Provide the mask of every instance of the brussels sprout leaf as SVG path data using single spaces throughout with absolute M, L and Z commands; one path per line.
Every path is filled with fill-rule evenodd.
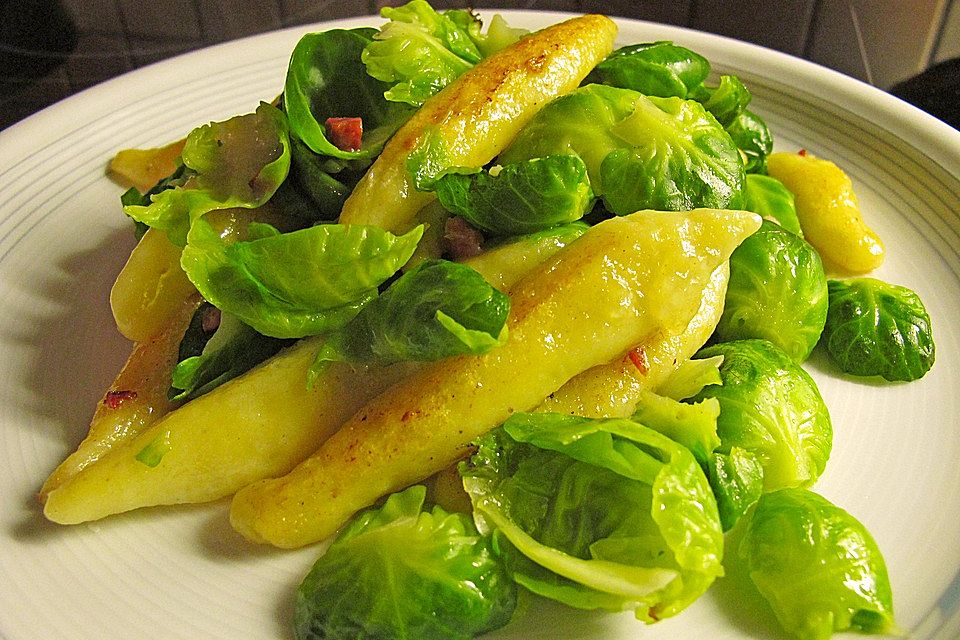
M 340 535 L 310 571 L 297 590 L 294 627 L 296 640 L 319 640 L 323 638 L 388 638 L 430 640 L 467 640 L 508 623 L 516 604 L 516 586 L 494 553 L 489 539 L 479 535 L 468 515 L 447 513 L 439 507 L 422 511 L 426 488 L 416 486 L 389 497 L 381 508 L 361 513 Z
M 730 276 L 721 317 L 714 334 L 716 340 L 725 341 L 755 338 L 769 340 L 799 364 L 807 359 L 819 340 L 827 317 L 828 298 L 827 281 L 822 262 L 816 250 L 802 238 L 765 219 L 760 229 L 745 240 L 730 257 Z
M 935 350 L 929 314 L 917 294 L 908 288 L 884 282 L 874 278 L 857 278 L 849 280 L 833 280 L 829 282 L 829 308 L 823 335 L 823 341 L 829 354 L 842 370 L 855 375 L 866 376 L 878 375 L 889 381 L 910 381 L 921 378 L 934 364 Z
M 764 489 L 770 491 L 783 487 L 810 486 L 823 471 L 832 448 L 832 426 L 826 406 L 813 379 L 785 353 L 768 341 L 755 339 L 719 343 L 701 350 L 696 357 L 724 356 L 721 368 L 722 384 L 706 386 L 692 401 L 713 397 L 719 400 L 718 434 L 721 440 L 720 453 L 730 453 L 733 447 L 739 447 L 756 455 L 763 467 Z
M 263 102 L 254 113 L 198 127 L 188 135 L 181 157 L 186 169 L 173 188 L 164 188 L 151 196 L 149 205 L 127 205 L 123 210 L 134 220 L 165 231 L 175 245 L 184 246 L 191 224 L 210 211 L 233 208 L 256 208 L 267 202 L 287 176 L 290 166 L 289 138 L 286 119 L 280 111 Z
M 686 48 L 667 41 L 658 41 L 623 47 L 615 51 L 599 64 L 588 80 L 637 91 L 648 96 L 687 98 L 689 92 L 700 86 L 709 74 L 710 68 L 709 62 L 698 54 Z
M 422 233 L 421 226 L 402 236 L 395 236 L 379 228 L 359 225 L 320 225 L 282 234 L 266 224 L 251 225 L 258 235 L 250 240 L 227 243 L 203 217 L 191 226 L 180 264 L 205 298 L 222 310 L 232 314 L 264 335 L 280 338 L 292 338 L 314 335 L 341 327 L 377 294 L 377 287 L 396 272 L 411 256 Z
M 477 453 L 460 467 L 481 530 L 494 529 L 518 583 L 539 594 L 576 607 L 634 611 L 638 618 L 650 622 L 678 613 L 703 592 L 721 571 L 722 538 L 715 500 L 699 466 L 687 449 L 653 430 L 628 419 L 591 419 L 561 414 L 538 413 L 512 415 L 501 428 L 479 440 Z
M 863 525 L 848 513 L 817 494 L 803 489 L 784 489 L 761 496 L 740 546 L 740 554 L 754 583 L 771 606 L 783 627 L 799 640 L 828 640 L 834 632 L 851 631 L 874 634 L 898 634 L 893 616 L 892 595 L 885 562 L 875 542 Z
M 314 153 L 335 158 L 368 160 L 378 155 L 384 143 L 413 112 L 413 107 L 388 101 L 382 96 L 389 86 L 367 74 L 361 59 L 362 50 L 372 42 L 373 29 L 334 30 L 304 35 L 294 49 L 288 66 L 283 95 L 283 104 L 289 119 L 292 134 L 303 141 Z M 363 133 L 360 149 L 342 149 L 327 138 L 326 125 L 328 118 L 361 118 Z
M 766 219 L 776 223 L 782 227 L 798 236 L 803 237 L 796 211 L 794 195 L 778 180 L 770 176 L 758 174 L 747 174 L 744 192 L 744 209 L 757 213 Z
M 578 156 L 554 155 L 505 166 L 497 173 L 480 172 L 472 174 L 448 173 L 441 177 L 434 186 L 439 200 L 446 209 L 463 218 L 479 229 L 498 235 L 511 235 L 535 232 L 552 226 L 579 220 L 592 206 L 594 198 L 583 161 Z
M 426 260 L 405 273 L 341 329 L 326 337 L 312 369 L 311 378 L 328 362 L 335 361 L 384 364 L 407 360 L 427 361 L 455 355 L 483 353 L 501 344 L 506 338 L 505 324 L 510 306 L 509 298 L 486 282 L 481 275 L 468 266 L 442 260 Z

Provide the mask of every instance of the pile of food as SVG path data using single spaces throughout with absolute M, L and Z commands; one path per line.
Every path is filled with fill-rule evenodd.
M 815 348 L 825 350 L 841 373 L 902 382 L 920 378 L 935 362 L 930 317 L 912 290 L 865 276 L 883 261 L 884 245 L 863 221 L 850 179 L 835 165 L 810 153 L 774 152 L 772 136 L 737 76 L 713 77 L 707 59 L 670 41 L 615 47 L 616 25 L 603 16 L 581 16 L 530 34 L 495 17 L 486 30 L 469 10 L 435 11 L 423 0 L 383 10 L 384 26 L 306 34 L 292 53 L 282 96 L 246 115 L 204 125 L 164 149 L 123 151 L 110 163 L 113 173 L 133 186 L 121 199 L 140 239 L 112 290 L 111 302 L 119 331 L 136 345 L 95 414 L 87 438 L 47 479 L 39 494 L 47 518 L 69 525 L 149 506 L 215 501 L 231 495 L 230 524 L 251 541 L 292 549 L 335 537 L 297 591 L 296 638 L 469 638 L 508 624 L 524 591 L 580 608 L 629 611 L 648 624 L 678 614 L 722 576 L 724 556 L 740 561 L 787 631 L 801 638 L 825 638 L 842 629 L 885 634 L 896 630 L 886 566 L 876 544 L 857 519 L 811 490 L 831 455 L 833 429 L 826 404 L 802 365 Z M 739 548 L 723 548 L 731 530 L 738 530 Z

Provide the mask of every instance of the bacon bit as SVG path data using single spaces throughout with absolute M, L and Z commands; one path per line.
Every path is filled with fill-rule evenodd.
M 629 351 L 627 355 L 630 360 L 643 376 L 649 372 L 649 362 L 645 350 L 640 346 Z
M 804 147 L 797 152 L 801 157 L 805 157 L 808 153 L 806 149 Z
M 461 217 L 450 217 L 446 222 L 444 230 L 444 239 L 447 253 L 454 259 L 470 258 L 477 255 L 481 252 L 484 239 L 483 234 Z
M 201 316 L 201 329 L 206 334 L 210 334 L 216 331 L 219 327 L 221 320 L 221 312 L 219 308 L 212 306 L 205 308 Z
M 111 390 L 113 391 L 108 391 L 103 401 L 104 405 L 111 409 L 118 409 L 124 401 L 128 399 L 135 399 L 137 396 L 137 392 L 133 390 Z
M 337 148 L 343 151 L 358 151 L 361 147 L 363 129 L 361 117 L 331 117 L 326 120 L 325 124 L 326 136 Z

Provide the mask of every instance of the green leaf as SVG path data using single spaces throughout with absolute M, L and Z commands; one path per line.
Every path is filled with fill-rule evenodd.
M 763 467 L 757 456 L 749 451 L 735 446 L 727 453 L 714 453 L 710 455 L 707 466 L 709 482 L 716 498 L 723 530 L 728 532 L 738 522 L 759 499 L 763 491 Z
M 350 160 L 362 159 L 368 161 L 380 153 L 385 142 L 414 112 L 411 107 L 386 100 L 382 95 L 390 86 L 370 76 L 361 60 L 362 51 L 373 41 L 374 29 L 335 29 L 303 36 L 294 49 L 288 66 L 283 95 L 284 108 L 289 118 L 291 133 L 301 140 L 316 154 Z M 360 150 L 352 151 L 340 149 L 326 138 L 325 124 L 330 117 L 358 117 L 362 119 L 364 131 Z
M 749 174 L 766 174 L 767 157 L 773 150 L 773 138 L 764 120 L 759 116 L 748 109 L 745 109 L 725 128 L 745 158 L 745 171 Z
M 735 249 L 730 258 L 730 275 L 722 314 L 714 334 L 714 340 L 725 341 L 748 339 L 763 339 L 773 343 L 799 364 L 806 360 L 820 339 L 827 316 L 828 300 L 827 280 L 821 258 L 815 249 L 804 239 L 765 219 L 760 229 L 746 239 Z
M 862 376 L 880 376 L 889 381 L 910 381 L 922 378 L 933 365 L 936 356 L 930 316 L 918 295 L 909 288 L 884 282 L 874 278 L 858 278 L 847 280 L 829 280 L 829 307 L 822 340 L 833 361 L 846 373 Z
M 227 243 L 205 220 L 199 219 L 192 227 L 181 260 L 183 268 L 205 298 L 220 309 L 232 314 L 264 335 L 279 338 L 295 338 L 327 332 L 343 326 L 366 304 L 376 296 L 378 287 L 409 260 L 423 231 L 421 226 L 399 237 L 372 226 L 327 224 L 287 233 L 265 232 L 269 225 L 259 225 L 260 236 L 252 240 Z
M 280 351 L 289 341 L 262 335 L 229 314 L 221 313 L 219 326 L 204 346 L 201 353 L 181 359 L 175 367 L 172 375 L 170 399 L 174 401 L 187 401 L 209 392 L 224 383 L 239 376 Z
M 707 111 L 711 113 L 723 127 L 727 127 L 734 123 L 739 116 L 746 108 L 752 97 L 749 91 L 738 77 L 729 75 L 721 75 L 718 87 L 705 89 L 706 95 L 698 97 Z
M 460 20 L 455 20 L 434 10 L 425 0 L 413 0 L 400 7 L 384 7 L 380 14 L 389 20 L 364 49 L 361 58 L 369 75 L 389 85 L 384 95 L 387 100 L 404 103 L 417 107 L 460 75 L 471 68 L 481 59 L 481 55 L 466 29 L 462 28 Z
M 819 495 L 805 489 L 783 489 L 760 497 L 740 547 L 740 554 L 753 582 L 769 603 L 784 629 L 799 640 L 828 640 L 834 632 L 853 631 L 870 634 L 897 634 L 888 573 L 881 552 L 865 527 L 851 515 Z
M 621 216 L 645 209 L 668 210 L 687 210 L 700 207 L 737 208 L 742 204 L 744 171 L 740 153 L 728 134 L 698 102 L 676 98 L 648 98 L 635 91 L 595 84 L 588 85 L 555 100 L 542 109 L 497 159 L 502 166 L 528 159 L 558 154 L 571 154 L 580 157 L 586 165 L 591 187 L 609 211 Z
M 687 449 L 651 429 L 628 419 L 590 419 L 562 414 L 514 414 L 501 428 L 478 440 L 476 454 L 460 467 L 481 531 L 492 529 L 519 583 L 538 594 L 577 607 L 632 611 L 646 623 L 676 614 L 697 598 L 721 572 L 722 538 L 716 504 L 702 471 Z
M 192 223 L 211 211 L 234 208 L 257 208 L 267 202 L 285 179 L 290 167 L 290 153 L 287 121 L 282 112 L 262 102 L 255 113 L 232 118 L 226 121 L 207 124 L 192 130 L 188 136 L 181 156 L 185 167 L 183 175 L 173 187 L 163 189 L 150 196 L 150 205 L 125 205 L 124 212 L 137 221 L 166 232 L 174 244 L 183 247 Z
M 691 401 L 716 398 L 719 402 L 718 434 L 721 440 L 720 453 L 730 453 L 734 446 L 756 454 L 763 467 L 764 489 L 770 491 L 785 487 L 811 486 L 824 470 L 832 448 L 832 426 L 827 408 L 813 379 L 783 351 L 768 341 L 753 339 L 719 343 L 700 350 L 695 357 L 703 358 L 721 355 L 724 359 L 720 369 L 723 384 L 706 386 Z
M 439 201 L 448 211 L 465 219 L 477 228 L 496 235 L 512 235 L 536 232 L 553 226 L 579 220 L 591 209 L 594 199 L 583 161 L 578 156 L 562 155 L 551 155 L 501 167 L 497 173 L 481 172 L 468 174 L 446 173 L 434 185 Z
M 466 640 L 507 624 L 516 606 L 516 587 L 486 537 L 480 536 L 467 514 L 448 514 L 438 506 L 429 511 L 422 510 L 426 488 L 415 486 L 387 498 L 383 506 L 360 514 L 348 525 L 324 555 L 320 557 L 297 590 L 294 629 L 297 640 L 318 640 L 322 638 L 395 638 L 403 640 Z
M 709 74 L 710 64 L 705 58 L 686 48 L 667 41 L 658 41 L 627 46 L 616 50 L 597 66 L 589 80 L 617 87 L 634 90 L 649 96 L 687 98 L 689 92 L 702 84 Z
M 472 354 L 479 355 L 503 343 L 506 338 L 505 325 L 510 305 L 509 298 L 491 286 L 474 270 L 464 265 L 442 260 L 425 260 L 393 282 L 379 297 L 368 304 L 351 322 L 325 339 L 313 368 L 313 375 L 327 362 L 342 361 L 384 365 L 404 360 L 428 361 L 456 355 Z
M 777 179 L 767 175 L 755 174 L 747 174 L 744 192 L 744 209 L 757 213 L 766 219 L 776 223 L 788 231 L 802 238 L 803 235 L 796 212 L 794 195 Z

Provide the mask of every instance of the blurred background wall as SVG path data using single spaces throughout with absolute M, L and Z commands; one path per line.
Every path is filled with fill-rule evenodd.
M 376 13 L 383 5 L 404 3 L 399 0 L 0 0 L 0 129 L 57 100 L 119 74 L 191 49 L 270 30 L 330 19 Z M 604 13 L 689 27 L 749 41 L 819 62 L 884 89 L 893 90 L 933 67 L 935 77 L 915 90 L 914 103 L 926 99 L 931 81 L 940 83 L 937 101 L 959 103 L 960 0 L 476 0 L 435 0 L 435 7 L 512 8 Z

